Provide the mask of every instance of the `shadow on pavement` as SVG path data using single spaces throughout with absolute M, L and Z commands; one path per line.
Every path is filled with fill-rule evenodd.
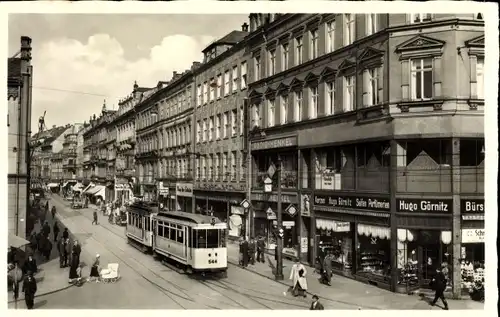
M 42 307 L 46 305 L 47 304 L 47 300 L 42 300 L 40 301 L 35 301 L 33 308 L 33 309 L 37 309 Z

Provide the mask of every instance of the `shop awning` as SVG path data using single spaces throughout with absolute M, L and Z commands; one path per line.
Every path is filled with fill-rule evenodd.
M 96 196 L 101 196 L 103 200 L 105 200 L 105 196 L 106 188 L 103 186 L 97 186 L 95 187 L 99 187 L 93 195 Z
M 320 219 L 316 218 L 316 225 L 317 229 L 324 230 L 331 230 L 335 232 L 349 232 L 350 230 L 350 223 L 348 222 L 343 222 L 327 219 Z
M 11 233 L 9 233 L 8 236 L 8 242 L 10 247 L 19 248 L 26 245 L 30 243 L 30 242 L 23 238 Z
M 83 184 L 79 183 L 75 184 L 73 187 L 72 185 L 72 190 L 75 191 L 81 192 L 83 188 Z
M 59 187 L 59 184 L 55 183 L 50 183 L 46 186 L 49 188 L 52 188 Z
M 359 235 L 364 235 L 369 237 L 371 236 L 372 237 L 384 239 L 390 239 L 391 235 L 390 234 L 390 228 L 386 227 L 362 224 L 358 224 L 357 227 L 357 231 Z
M 86 193 L 90 195 L 94 195 L 100 188 L 100 186 L 95 186 L 91 188 L 86 192 Z
M 63 186 L 64 187 L 66 187 L 67 186 L 69 182 L 68 181 L 64 183 Z
M 95 186 L 93 183 L 92 183 L 88 184 L 83 191 L 83 193 L 89 193 L 87 192 Z

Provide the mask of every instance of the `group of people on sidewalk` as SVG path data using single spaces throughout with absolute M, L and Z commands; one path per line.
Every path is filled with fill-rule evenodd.
M 247 267 L 249 264 L 254 265 L 256 261 L 258 262 L 265 263 L 264 255 L 265 247 L 265 242 L 264 238 L 260 236 L 257 239 L 253 238 L 248 239 L 246 238 L 240 238 L 239 247 L 239 264 L 244 267 Z

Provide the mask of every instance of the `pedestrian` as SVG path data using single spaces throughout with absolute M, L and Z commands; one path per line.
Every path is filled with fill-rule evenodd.
M 69 244 L 69 239 L 67 239 L 61 238 L 61 239 L 58 246 L 59 247 L 60 263 L 60 268 L 63 268 L 67 266 L 68 264 Z
M 95 280 L 97 284 L 99 282 L 100 274 L 99 276 L 100 259 L 100 255 L 96 253 L 96 257 L 92 265 L 90 274 L 89 281 L 93 281 Z
M 78 241 L 79 240 L 75 240 L 73 245 L 72 252 L 72 258 L 76 258 L 77 260 L 77 266 L 80 262 L 81 247 L 80 245 Z
M 254 238 L 251 238 L 248 246 L 248 250 L 249 262 L 250 264 L 255 265 L 256 244 L 256 243 Z
M 78 274 L 77 270 L 80 263 L 78 257 L 74 256 L 72 256 L 71 261 L 69 273 L 69 283 L 71 283 L 78 278 Z
M 9 251 L 7 255 L 8 259 L 7 258 L 8 263 L 10 263 L 14 264 L 16 261 L 17 253 L 17 249 L 11 246 Z
M 30 254 L 29 253 L 28 258 L 25 262 L 23 268 L 23 274 L 27 274 L 28 271 L 34 272 L 32 273 L 35 274 L 39 271 L 38 270 L 36 260 L 34 259 L 32 254 Z
M 444 296 L 444 292 L 446 288 L 446 284 L 447 282 L 445 277 L 443 273 L 440 269 L 439 266 L 436 270 L 436 274 L 433 279 L 432 279 L 430 284 L 431 288 L 435 291 L 435 295 L 433 301 L 431 302 L 431 306 L 435 305 L 438 299 L 441 299 L 444 305 L 444 310 L 448 310 L 449 309 L 448 304 Z
M 98 225 L 98 215 L 96 210 L 94 210 L 93 214 L 93 218 L 92 225 Z
M 257 262 L 260 262 L 265 263 L 264 255 L 265 245 L 264 237 L 260 236 L 257 242 Z
M 24 279 L 23 284 L 23 291 L 25 295 L 25 302 L 28 309 L 33 309 L 34 303 L 34 299 L 37 289 L 37 284 L 35 279 L 33 276 L 33 272 L 29 271 L 28 270 L 27 274 Z
M 46 261 L 49 261 L 50 259 L 51 252 L 53 247 L 51 242 L 49 238 L 47 237 L 44 238 L 44 243 L 43 254 L 46 259 Z
M 249 258 L 249 244 L 247 239 L 245 238 L 242 242 L 241 248 L 242 250 L 242 265 L 243 267 L 247 267 L 248 266 Z
M 321 281 L 330 286 L 331 286 L 331 280 L 333 268 L 332 266 L 333 256 L 331 252 L 328 252 L 326 256 L 324 258 L 321 271 Z
M 49 237 L 51 230 L 50 226 L 48 222 L 49 221 L 45 221 L 45 222 L 42 229 L 44 237 L 47 238 Z
M 17 300 L 19 296 L 19 283 L 23 280 L 23 276 L 22 272 L 23 271 L 18 268 L 17 264 L 9 263 L 8 266 L 8 282 L 12 288 L 14 300 Z
M 37 247 L 38 243 L 36 236 L 36 233 L 33 231 L 30 237 L 30 247 L 33 252 L 35 252 L 37 250 L 38 246 Z
M 310 310 L 324 310 L 324 306 L 319 302 L 319 297 L 317 295 L 313 295 L 312 300 L 313 300 L 311 305 Z
M 53 230 L 54 238 L 54 242 L 58 241 L 57 240 L 58 235 L 60 230 L 58 226 L 57 221 L 54 220 Z
M 306 297 L 307 285 L 306 274 L 307 272 L 304 266 L 300 263 L 300 259 L 297 259 L 291 270 L 289 279 L 294 281 L 293 282 L 292 293 L 294 297 L 301 296 Z
M 69 239 L 69 233 L 67 228 L 64 228 L 63 235 L 63 239 Z
M 51 210 L 52 218 L 55 219 L 56 212 L 56 208 L 54 205 Z

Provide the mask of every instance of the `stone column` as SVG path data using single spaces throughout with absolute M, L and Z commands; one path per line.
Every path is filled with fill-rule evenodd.
M 452 276 L 453 298 L 458 300 L 461 296 L 461 272 L 460 268 L 461 266 L 460 262 L 461 250 L 461 214 L 460 193 L 461 189 L 460 187 L 461 183 L 460 178 L 461 178 L 460 171 L 460 138 L 452 138 L 451 141 L 452 167 L 451 165 L 452 173 L 452 198 L 453 202 L 452 231 L 452 243 L 453 247 L 452 256 Z

